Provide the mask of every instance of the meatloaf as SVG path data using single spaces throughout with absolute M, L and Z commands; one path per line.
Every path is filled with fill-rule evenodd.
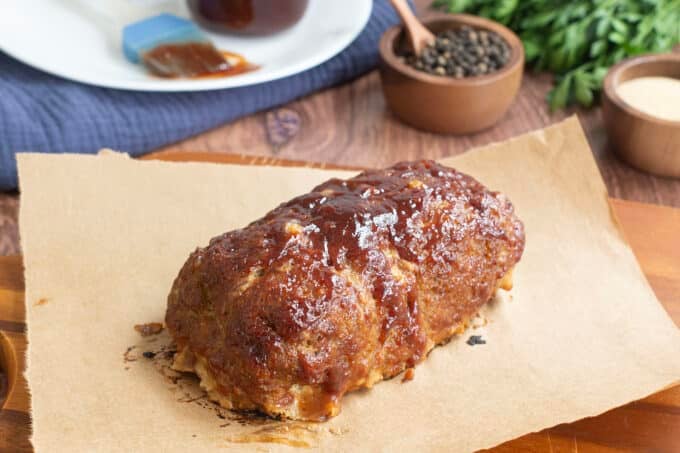
M 471 177 L 432 161 L 402 162 L 386 169 L 367 171 L 347 180 L 332 179 L 282 205 L 245 227 L 213 238 L 207 247 L 195 249 L 181 269 L 168 296 L 166 324 L 178 347 L 174 368 L 197 373 L 211 398 L 230 409 L 255 410 L 283 418 L 322 421 L 339 413 L 343 394 L 394 376 L 424 360 L 431 349 L 462 330 L 479 308 L 493 297 L 498 288 L 511 289 L 511 271 L 522 255 L 525 240 L 523 225 L 514 212 L 512 204 L 503 194 L 491 191 Z

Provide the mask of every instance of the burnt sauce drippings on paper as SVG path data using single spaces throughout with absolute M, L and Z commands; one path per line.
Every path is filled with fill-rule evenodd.
M 218 427 L 223 428 L 237 425 L 245 429 L 243 433 L 226 435 L 224 440 L 229 443 L 275 443 L 294 447 L 309 448 L 316 446 L 317 436 L 325 432 L 336 436 L 346 433 L 346 429 L 334 427 L 325 428 L 318 424 L 277 419 L 257 411 L 234 411 L 226 409 L 209 399 L 207 394 L 200 386 L 199 380 L 195 374 L 176 371 L 171 368 L 176 351 L 176 346 L 165 330 L 161 330 L 152 336 L 144 336 L 139 343 L 130 346 L 122 353 L 126 370 L 133 366 L 152 366 L 166 384 L 170 385 L 170 391 L 176 395 L 175 401 L 180 404 L 192 404 L 202 408 L 212 414 Z

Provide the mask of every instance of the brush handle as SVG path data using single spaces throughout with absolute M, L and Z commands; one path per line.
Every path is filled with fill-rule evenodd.
M 428 45 L 434 43 L 435 39 L 434 35 L 425 27 L 415 15 L 406 1 L 407 0 L 389 0 L 399 15 L 405 27 L 413 48 L 415 54 L 420 55 L 424 48 Z

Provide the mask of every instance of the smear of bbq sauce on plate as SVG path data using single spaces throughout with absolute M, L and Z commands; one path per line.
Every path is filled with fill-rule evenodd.
M 144 54 L 142 58 L 143 64 L 152 75 L 164 78 L 207 78 L 233 76 L 255 70 L 259 67 L 247 61 L 245 57 L 236 53 L 217 50 L 211 43 L 190 42 L 188 43 L 175 43 L 159 45 Z

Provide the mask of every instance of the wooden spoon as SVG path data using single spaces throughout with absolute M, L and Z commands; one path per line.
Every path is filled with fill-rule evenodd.
M 427 45 L 433 44 L 435 40 L 435 36 L 417 19 L 411 10 L 406 0 L 390 0 L 392 5 L 400 16 L 405 27 L 413 48 L 415 54 L 419 56 Z

